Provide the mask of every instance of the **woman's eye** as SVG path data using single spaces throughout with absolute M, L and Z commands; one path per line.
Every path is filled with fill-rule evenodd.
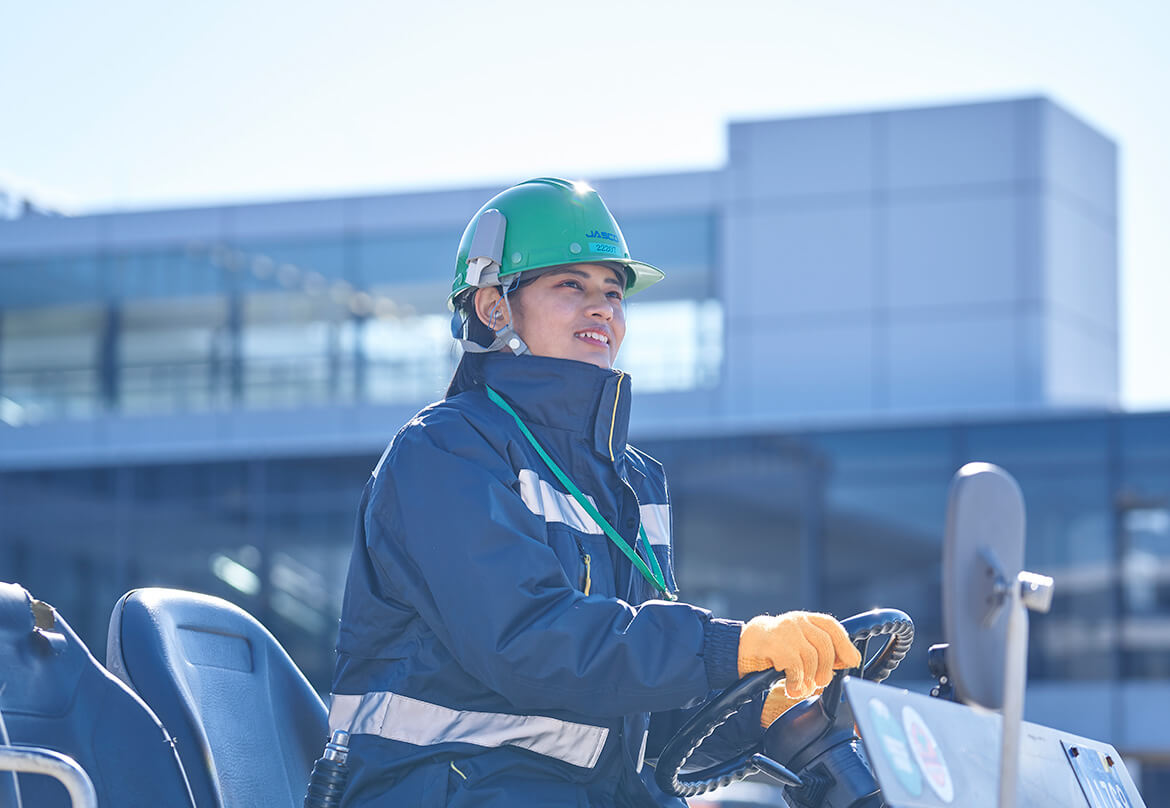
M 577 289 L 581 288 L 579 283 L 574 280 L 567 280 L 563 281 L 561 285 Z
M 616 291 L 608 292 L 608 296 L 619 301 L 619 302 L 623 300 L 623 293 Z

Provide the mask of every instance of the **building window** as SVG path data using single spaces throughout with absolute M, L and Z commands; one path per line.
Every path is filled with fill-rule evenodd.
M 639 393 L 689 390 L 714 387 L 719 381 L 723 360 L 723 309 L 720 300 L 676 300 L 657 302 L 632 302 L 627 305 L 627 333 L 616 364 L 632 376 Z
M 93 305 L 73 305 L 48 308 L 5 310 L 0 321 L 0 418 L 13 427 L 44 420 L 89 417 L 100 411 L 103 405 L 100 350 L 107 323 L 107 313 L 104 307 Z
M 126 414 L 160 413 L 178 411 L 199 411 L 225 405 L 230 399 L 229 369 L 230 357 L 230 338 L 227 332 L 227 301 L 220 296 L 189 299 L 129 302 L 122 308 L 119 344 L 119 409 Z

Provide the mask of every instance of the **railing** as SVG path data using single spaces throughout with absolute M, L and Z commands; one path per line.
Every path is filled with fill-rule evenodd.
M 0 375 L 0 424 L 18 426 L 47 421 L 87 419 L 104 414 L 149 415 L 234 409 L 278 409 L 291 407 L 367 403 L 425 403 L 441 396 L 454 369 L 453 362 L 426 357 L 415 359 L 367 359 L 360 363 L 350 357 L 337 361 L 318 355 L 245 359 L 236 382 L 228 365 L 203 361 L 121 364 L 116 382 L 103 386 L 95 368 L 65 367 L 9 371 Z M 623 367 L 634 375 L 639 393 L 694 389 L 714 386 L 718 381 L 719 363 L 688 363 L 668 360 Z
M 350 359 L 333 363 L 321 356 L 292 356 L 247 360 L 243 365 L 237 390 L 228 367 L 200 361 L 120 365 L 117 382 L 104 391 L 93 368 L 69 367 L 8 372 L 0 375 L 0 423 L 17 426 L 45 421 L 82 419 L 112 413 L 136 415 L 199 412 L 237 408 L 260 409 L 331 404 L 425 402 L 441 396 L 454 365 L 421 360 L 367 360 L 360 364 Z M 106 400 L 113 391 L 113 402 Z
M 73 808 L 98 808 L 97 795 L 91 779 L 76 761 L 69 757 L 56 751 L 35 747 L 11 746 L 0 746 L 0 771 L 9 771 L 50 776 L 62 783 L 69 794 Z

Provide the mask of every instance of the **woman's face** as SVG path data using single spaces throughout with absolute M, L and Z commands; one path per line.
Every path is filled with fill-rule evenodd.
M 611 368 L 625 334 L 625 315 L 623 305 L 625 279 L 618 270 L 598 264 L 583 263 L 556 268 L 543 273 L 509 297 L 516 330 L 534 355 L 583 361 L 605 369 Z M 501 306 L 498 310 L 492 306 L 488 312 L 498 314 L 497 329 L 506 315 Z

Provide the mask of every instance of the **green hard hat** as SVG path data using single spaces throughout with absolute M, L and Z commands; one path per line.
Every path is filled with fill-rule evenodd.
M 497 285 L 507 277 L 528 271 L 575 263 L 603 263 L 619 265 L 626 271 L 626 294 L 633 294 L 662 279 L 665 275 L 655 267 L 632 259 L 618 224 L 596 191 L 584 183 L 552 178 L 539 178 L 526 181 L 505 190 L 488 201 L 472 218 L 461 239 L 457 256 L 455 278 L 447 305 L 453 310 L 458 299 L 467 289 Z

